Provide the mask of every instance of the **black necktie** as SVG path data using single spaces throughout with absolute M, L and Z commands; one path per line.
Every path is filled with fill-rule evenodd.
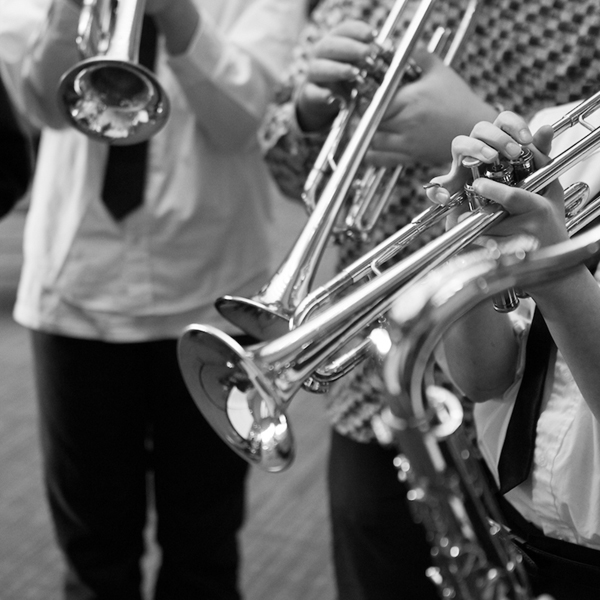
M 108 210 L 116 220 L 120 220 L 137 208 L 143 203 L 146 176 L 148 141 L 122 146 L 110 145 L 102 193 L 103 201 Z M 155 65 L 157 32 L 156 27 L 152 18 L 145 16 L 143 23 L 139 55 L 139 63 L 153 71 Z
M 536 307 L 526 345 L 526 363 L 520 388 L 515 402 L 498 464 L 498 470 L 500 482 L 500 493 L 504 494 L 526 480 L 531 470 L 534 455 L 536 428 L 544 391 L 544 385 L 550 362 L 551 353 L 554 347 L 554 341 L 540 312 Z

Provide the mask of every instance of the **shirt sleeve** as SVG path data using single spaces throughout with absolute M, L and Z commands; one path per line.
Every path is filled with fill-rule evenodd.
M 305 182 L 321 148 L 326 137 L 324 133 L 309 134 L 303 133 L 296 121 L 295 103 L 290 100 L 279 104 L 275 103 L 270 106 L 262 128 L 259 133 L 259 140 L 270 171 L 281 192 L 291 199 L 297 200 L 301 198 Z
M 199 126 L 218 147 L 229 148 L 243 146 L 249 141 L 255 142 L 258 129 L 271 102 L 289 67 L 293 49 L 306 17 L 306 4 L 300 0 L 256 0 L 245 4 L 237 20 L 225 28 L 218 26 L 208 15 L 201 11 L 201 24 L 188 50 L 184 55 L 169 58 L 169 63 L 185 93 L 190 109 L 194 112 Z
M 79 12 L 69 0 L 30 0 L 26 3 L 21 0 L 20 6 L 13 10 L 8 10 L 8 17 L 5 23 L 11 42 L 12 53 L 4 63 L 7 86 L 18 108 L 36 125 L 59 128 L 67 125 L 58 100 L 57 91 L 58 84 L 63 74 L 80 59 L 75 42 L 77 29 Z
M 262 150 L 272 175 L 281 191 L 291 199 L 301 199 L 304 183 L 327 136 L 328 131 L 308 134 L 301 129 L 297 121 L 294 97 L 305 80 L 309 57 L 313 46 L 331 23 L 327 24 L 319 11 L 315 11 L 313 18 L 303 31 L 294 53 L 294 59 L 286 77 L 285 84 L 269 107 L 259 134 Z
M 49 0 L 29 0 L 25 2 L 21 0 L 2 0 L 2 17 L 0 21 L 0 61 L 10 64 L 16 62 L 26 54 L 30 34 L 36 30 L 36 24 L 43 23 L 49 8 Z
M 186 54 L 168 58 L 168 63 L 186 97 L 189 108 L 196 118 L 197 124 L 217 147 L 240 149 L 251 139 L 255 141 L 258 128 L 265 114 L 268 104 L 273 100 L 276 88 L 290 60 L 292 50 L 305 19 L 305 0 L 247 0 L 238 10 L 239 15 L 228 24 L 214 22 L 201 8 L 201 23 Z M 79 9 L 69 0 L 45 0 L 49 7 L 48 18 L 29 26 L 38 30 L 33 42 L 28 38 L 29 46 L 20 68 L 15 70 L 15 82 L 27 111 L 42 125 L 59 128 L 67 125 L 55 91 L 63 74 L 81 59 L 75 42 L 79 18 Z M 43 0 L 28 0 L 31 4 Z

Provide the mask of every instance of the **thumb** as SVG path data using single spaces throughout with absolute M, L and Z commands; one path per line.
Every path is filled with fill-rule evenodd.
M 460 157 L 454 157 L 448 173 L 446 174 L 434 177 L 428 183 L 423 186 L 430 201 L 435 203 L 444 205 L 448 202 L 453 194 L 463 189 L 468 179 L 469 175 L 466 169 L 464 169 L 460 163 Z
M 550 153 L 552 147 L 552 143 L 554 135 L 554 131 L 550 125 L 542 125 L 536 132 L 533 137 L 533 143 L 536 148 L 542 153 L 546 155 Z

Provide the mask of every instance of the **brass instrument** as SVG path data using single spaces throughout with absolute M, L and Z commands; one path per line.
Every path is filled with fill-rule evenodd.
M 513 250 L 478 251 L 461 258 L 460 266 L 453 262 L 431 273 L 421 281 L 406 285 L 389 312 L 391 345 L 384 362 L 384 379 L 389 392 L 387 409 L 383 412 L 376 428 L 384 442 L 394 444 L 401 452 L 394 461 L 400 477 L 410 485 L 408 497 L 415 512 L 428 531 L 434 564 L 427 573 L 439 587 L 440 597 L 473 600 L 484 598 L 505 598 L 519 600 L 531 598 L 518 551 L 508 540 L 499 520 L 495 502 L 462 428 L 462 406 L 457 397 L 447 389 L 435 385 L 429 374 L 434 349 L 450 326 L 478 304 L 506 290 L 541 283 L 563 275 L 589 259 L 600 255 L 600 225 L 567 242 L 539 250 L 529 237 L 512 243 Z
M 465 219 L 430 243 L 318 312 L 313 317 L 274 339 L 245 349 L 229 336 L 211 326 L 194 324 L 187 327 L 179 341 L 179 361 L 184 379 L 198 407 L 223 440 L 248 461 L 270 471 L 276 472 L 286 468 L 293 459 L 293 436 L 285 415 L 288 404 L 305 383 L 343 347 L 388 311 L 406 283 L 436 267 L 467 246 L 506 214 L 499 205 L 487 204 L 472 211 Z M 600 128 L 594 129 L 583 138 L 522 181 L 519 186 L 529 191 L 537 192 L 600 148 Z M 599 93 L 578 106 L 579 117 L 589 114 L 591 107 L 600 104 Z M 592 202 L 585 207 L 586 214 L 598 214 L 599 202 Z M 456 201 L 466 202 L 465 192 L 457 195 Z M 240 425 L 240 414 L 245 424 Z
M 424 414 L 413 415 L 406 399 L 400 400 L 395 394 L 399 386 L 393 382 L 394 395 L 389 400 L 391 408 L 381 415 L 378 427 L 382 440 L 397 447 L 400 453 L 394 460 L 399 479 L 409 485 L 407 496 L 413 517 L 427 529 L 433 565 L 427 569 L 426 574 L 438 589 L 441 598 L 452 598 L 456 600 L 478 600 L 482 598 L 516 600 L 532 600 L 521 556 L 502 526 L 495 502 L 470 442 L 461 427 L 463 414 L 461 403 L 451 392 L 441 387 L 429 387 L 426 392 L 427 407 Z M 397 364 L 389 367 L 390 373 Z
M 420 214 L 410 223 L 344 269 L 330 280 L 314 290 L 299 305 L 291 321 L 293 328 L 310 319 L 316 311 L 331 303 L 340 294 L 348 290 L 362 278 L 370 275 L 377 276 L 382 273 L 383 265 L 425 230 L 447 214 L 450 206 L 454 208 L 465 199 L 458 195 L 446 206 L 434 206 Z M 308 391 L 315 393 L 323 393 L 327 391 L 330 383 L 343 377 L 365 358 L 373 354 L 375 342 L 379 335 L 380 323 L 374 323 L 374 336 L 367 336 L 359 343 L 347 349 L 333 360 L 322 366 L 306 381 L 303 387 Z M 600 213 L 600 199 L 592 203 L 589 186 L 584 182 L 577 182 L 565 189 L 565 214 L 567 230 L 573 235 L 591 222 Z M 507 302 L 511 301 L 513 309 L 518 299 L 516 292 L 512 291 L 495 300 L 495 305 L 498 310 L 509 310 Z
M 314 167 L 305 184 L 304 198 L 312 208 L 309 219 L 287 256 L 272 277 L 255 296 L 248 298 L 225 296 L 216 300 L 216 307 L 226 319 L 260 340 L 271 339 L 289 330 L 289 320 L 308 293 L 328 242 L 335 231 L 348 200 L 348 196 L 356 182 L 359 170 L 378 126 L 398 87 L 412 68 L 410 57 L 423 33 L 424 28 L 437 0 L 421 0 L 405 32 L 398 43 L 383 78 L 338 159 L 333 157 L 338 153 L 340 142 L 345 136 L 359 101 L 358 92 L 354 93 L 348 105 L 341 109 Z M 452 61 L 467 33 L 479 0 L 468 0 L 464 15 L 451 42 L 445 32 L 437 32 L 429 46 L 444 50 L 447 46 L 446 61 Z M 407 0 L 397 0 L 375 41 L 375 48 L 383 48 L 392 35 L 406 8 Z M 348 212 L 354 213 L 353 223 L 364 219 L 369 211 L 371 224 L 375 221 L 383 206 L 376 209 L 377 215 L 365 207 L 382 199 L 374 193 L 377 186 L 369 184 L 368 191 L 363 188 L 364 194 Z M 346 223 L 344 229 L 353 229 L 354 225 Z M 381 173 L 374 178 L 382 181 Z M 395 184 L 391 180 L 388 192 Z M 326 174 L 329 178 L 323 183 Z
M 333 230 L 334 235 L 352 237 L 366 241 L 374 226 L 390 199 L 394 188 L 404 169 L 403 165 L 397 165 L 389 175 L 387 168 L 370 166 L 366 167 L 364 174 L 353 182 L 345 215 L 338 216 L 338 223 Z M 360 104 L 368 94 L 363 94 L 360 86 L 356 85 L 340 110 L 328 136 L 308 175 L 302 194 L 302 198 L 310 214 L 314 209 L 318 200 L 318 194 L 325 178 L 330 175 L 337 166 L 339 150 L 348 132 L 352 119 L 359 111 Z M 471 0 L 466 7 L 460 23 L 454 35 L 447 27 L 437 27 L 427 45 L 428 52 L 442 56 L 444 64 L 451 66 L 469 31 L 479 2 Z M 396 4 L 374 42 L 375 49 L 381 49 L 385 61 L 386 52 L 383 47 L 393 36 L 395 27 L 400 15 Z M 418 79 L 422 71 L 418 66 L 410 62 L 400 84 Z M 377 79 L 377 73 L 374 68 L 367 76 L 360 76 L 360 80 Z M 399 3 L 403 9 L 406 2 Z M 394 16 L 394 12 L 398 12 L 398 17 Z
M 78 25 L 77 44 L 84 59 L 65 73 L 61 80 L 58 93 L 60 105 L 69 122 L 77 129 L 93 139 L 117 145 L 134 144 L 148 139 L 163 127 L 169 115 L 169 100 L 154 74 L 138 62 L 143 17 L 146 0 L 84 0 Z
M 385 263 L 405 249 L 422 233 L 440 221 L 466 200 L 473 210 L 482 204 L 488 204 L 485 200 L 473 197 L 467 184 L 466 193 L 460 192 L 454 195 L 446 205 L 433 205 L 418 215 L 409 223 L 341 271 L 327 282 L 311 291 L 299 304 L 292 318 L 291 322 L 294 327 L 310 319 L 314 313 L 333 302 L 342 294 L 348 293 L 357 283 L 371 276 L 376 277 L 382 273 Z M 319 392 L 327 390 L 329 383 L 348 373 L 354 366 L 373 351 L 373 344 L 368 336 L 364 341 L 352 348 L 330 363 L 322 367 L 306 382 L 305 387 L 308 391 Z M 571 233 L 576 233 L 594 217 L 594 211 L 588 207 L 589 197 L 589 189 L 584 182 L 578 182 L 565 190 L 565 215 L 567 227 Z M 579 104 L 552 125 L 555 137 L 578 124 L 593 132 L 595 128 L 585 120 L 600 107 L 600 94 L 596 94 L 587 100 Z M 528 163 L 531 159 L 526 156 L 514 164 L 523 174 L 506 178 L 506 184 L 525 184 L 524 178 L 526 173 L 531 173 Z M 518 294 L 513 290 L 505 293 L 502 298 L 495 299 L 495 305 L 498 310 L 512 310 L 518 302 Z

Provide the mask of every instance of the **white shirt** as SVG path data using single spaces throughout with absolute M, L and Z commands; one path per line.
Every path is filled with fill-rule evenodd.
M 560 352 L 558 351 L 555 366 L 547 383 L 540 416 L 537 425 L 533 470 L 528 480 L 505 495 L 525 518 L 536 525 L 548 536 L 600 550 L 600 424 L 590 410 L 578 388 Z M 489 467 L 498 483 L 497 465 L 524 368 L 524 352 L 521 359 L 515 382 L 502 398 L 476 405 L 474 414 L 479 445 Z M 600 170 L 598 166 L 598 154 L 571 169 L 561 180 L 564 186 L 581 180 L 589 183 L 593 196 L 600 191 Z M 515 330 L 523 350 L 529 325 L 533 316 L 534 302 L 521 301 L 518 311 L 512 314 Z M 534 133 L 540 125 L 552 123 L 575 104 L 540 111 L 529 124 Z M 553 146 L 553 155 L 560 153 L 588 132 L 579 125 L 559 136 Z M 597 124 L 600 118 L 594 115 L 591 120 Z M 595 273 L 598 280 L 600 271 Z
M 24 265 L 14 316 L 24 326 L 69 335 L 115 341 L 134 341 L 178 336 L 189 322 L 210 323 L 232 332 L 236 330 L 216 313 L 213 300 L 226 293 L 252 295 L 268 278 L 269 248 L 267 231 L 271 201 L 278 195 L 262 160 L 256 133 L 291 56 L 291 51 L 305 19 L 305 0 L 195 0 L 203 20 L 185 56 L 170 57 L 160 49 L 156 72 L 171 102 L 171 115 L 164 129 L 151 139 L 145 205 L 116 223 L 101 204 L 100 193 L 108 148 L 70 128 L 44 129 L 25 234 Z M 0 45 L 9 38 L 14 49 L 29 45 L 25 56 L 15 51 L 7 66 L 13 89 L 27 115 L 46 125 L 63 126 L 54 97 L 57 82 L 64 71 L 78 59 L 74 42 L 79 12 L 66 0 L 56 0 L 50 22 L 40 19 L 51 0 L 11 0 L 1 10 Z M 39 32 L 32 44 L 31 30 Z
M 525 518 L 539 527 L 547 536 L 594 548 L 600 549 L 600 443 L 600 425 L 584 400 L 560 352 L 558 352 L 549 390 L 545 395 L 537 425 L 533 469 L 529 479 L 509 492 L 505 496 Z M 512 387 L 501 398 L 476 405 L 474 413 L 479 448 L 498 483 L 497 466 L 507 428 L 521 380 L 524 365 L 522 356 L 518 376 Z M 533 302 L 522 301 L 517 314 L 513 315 L 516 330 L 523 349 L 529 322 L 533 313 Z

